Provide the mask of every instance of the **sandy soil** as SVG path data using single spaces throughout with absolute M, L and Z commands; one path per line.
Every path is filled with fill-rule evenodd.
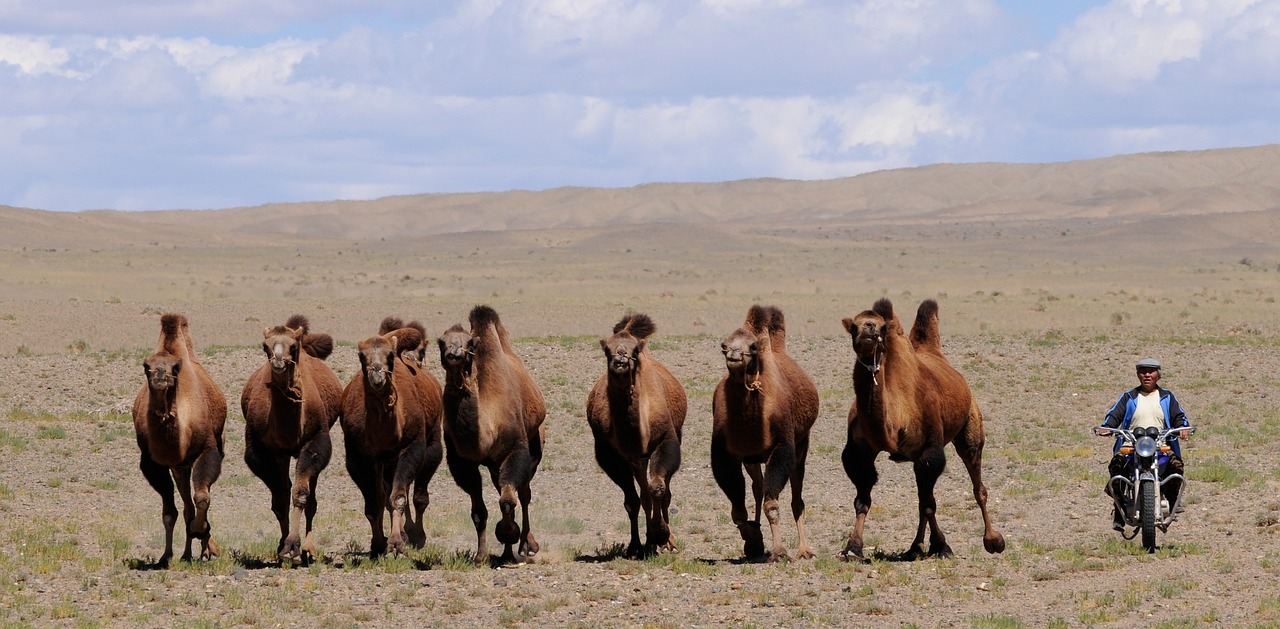
M 5 416 L 0 419 L 0 577 L 1 619 L 21 625 L 334 626 L 351 624 L 713 626 L 849 625 L 995 627 L 1144 625 L 1175 627 L 1280 623 L 1280 603 L 1271 587 L 1279 570 L 1276 436 L 1280 429 L 1274 398 L 1280 347 L 1266 338 L 1207 328 L 1196 340 L 1144 331 L 1109 336 L 948 334 L 944 300 L 943 329 L 947 353 L 969 379 L 988 418 L 985 476 L 996 521 L 1009 543 L 1003 556 L 982 552 L 980 519 L 956 456 L 939 484 L 940 520 L 957 555 L 953 559 L 900 562 L 915 525 L 914 489 L 909 467 L 882 460 L 867 537 L 877 557 L 867 565 L 837 559 L 852 522 L 853 487 L 840 468 L 852 359 L 846 336 L 802 336 L 790 342 L 792 353 L 817 382 L 823 399 L 806 480 L 807 521 L 819 559 L 775 564 L 743 563 L 739 538 L 708 466 L 711 391 L 724 370 L 717 344 L 738 322 L 730 320 L 699 336 L 663 337 L 661 319 L 653 350 L 681 379 L 691 396 L 682 468 L 672 483 L 680 554 L 633 562 L 616 556 L 627 535 L 620 493 L 595 466 L 583 411 L 586 393 L 604 368 L 595 336 L 525 339 L 517 346 L 549 401 L 547 457 L 534 482 L 533 520 L 544 549 L 531 564 L 493 569 L 471 569 L 462 559 L 474 543 L 464 495 L 442 469 L 432 484 L 428 548 L 401 559 L 371 562 L 358 494 L 343 469 L 341 446 L 321 479 L 317 524 L 324 560 L 306 569 L 279 569 L 273 559 L 276 530 L 265 487 L 243 466 L 243 422 L 238 411 L 239 389 L 263 358 L 251 344 L 205 349 L 203 361 L 228 396 L 227 461 L 213 492 L 212 522 L 225 554 L 215 562 L 156 571 L 141 569 L 163 549 L 158 499 L 141 477 L 127 408 L 142 381 L 140 361 L 150 350 L 0 356 Z M 1087 429 L 1131 380 L 1132 361 L 1140 354 L 1161 356 L 1167 365 L 1164 384 L 1176 390 L 1201 431 L 1185 448 L 1191 479 L 1188 510 L 1150 556 L 1109 529 L 1108 506 L 1099 491 L 1110 441 L 1091 437 Z M 358 365 L 348 337 L 330 360 L 345 383 Z M 202 312 L 188 312 L 198 348 L 206 348 Z M 784 538 L 794 547 L 795 526 L 784 515 Z

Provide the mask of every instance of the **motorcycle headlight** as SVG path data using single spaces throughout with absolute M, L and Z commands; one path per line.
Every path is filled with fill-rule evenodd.
M 1157 449 L 1155 440 L 1148 436 L 1143 436 L 1136 441 L 1135 450 L 1138 456 L 1146 458 L 1154 456 Z

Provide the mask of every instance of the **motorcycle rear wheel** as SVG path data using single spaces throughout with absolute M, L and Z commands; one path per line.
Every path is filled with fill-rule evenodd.
M 1156 505 L 1158 501 L 1158 494 L 1154 480 L 1147 479 L 1140 482 L 1139 492 L 1140 508 L 1140 522 L 1142 537 L 1142 547 L 1152 554 L 1156 548 Z

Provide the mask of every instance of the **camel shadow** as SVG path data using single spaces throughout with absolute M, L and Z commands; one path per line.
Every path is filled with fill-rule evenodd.
M 629 557 L 626 552 L 626 545 L 620 543 L 605 547 L 598 548 L 594 553 L 582 552 L 575 554 L 574 562 L 588 564 L 597 564 L 606 563 L 616 560 L 648 561 L 662 563 L 666 560 L 672 562 L 681 560 L 706 566 L 714 566 L 724 564 L 737 564 L 764 563 L 766 558 L 709 559 L 694 557 L 684 557 L 677 553 L 660 553 L 653 549 L 647 549 L 638 557 Z

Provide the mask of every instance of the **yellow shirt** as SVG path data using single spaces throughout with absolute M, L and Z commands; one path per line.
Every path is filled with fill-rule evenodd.
M 1150 427 L 1164 428 L 1165 424 L 1164 412 L 1160 403 L 1160 392 L 1158 388 L 1150 393 L 1138 392 L 1137 401 L 1133 417 L 1130 424 L 1131 429 Z

